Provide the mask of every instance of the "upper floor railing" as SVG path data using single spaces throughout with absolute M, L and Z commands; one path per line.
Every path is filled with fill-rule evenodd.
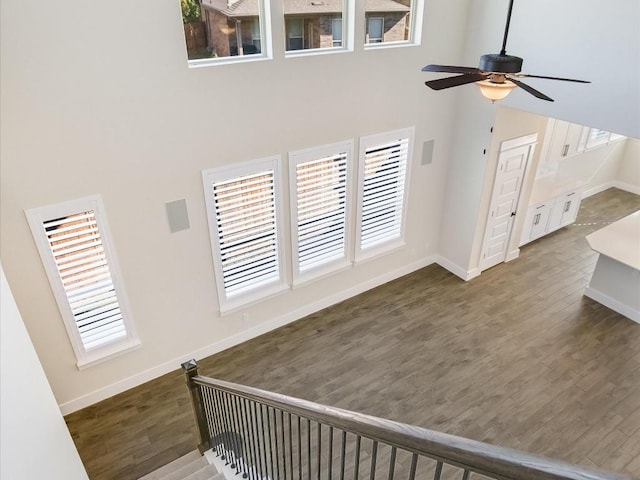
M 514 450 L 355 412 L 349 411 L 254 388 L 199 376 L 197 363 L 193 360 L 183 365 L 193 402 L 201 442 L 200 451 L 212 449 L 240 476 L 253 480 L 283 480 L 408 479 L 460 479 L 481 478 L 525 480 L 628 480 L 626 476 L 600 472 Z

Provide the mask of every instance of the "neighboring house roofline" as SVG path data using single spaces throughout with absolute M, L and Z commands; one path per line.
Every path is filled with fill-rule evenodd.
M 284 0 L 284 15 L 337 14 L 343 13 L 343 0 Z M 214 9 L 231 18 L 258 16 L 259 12 L 259 7 L 258 0 L 238 0 L 230 4 L 224 0 L 201 0 L 201 5 L 206 8 Z M 366 0 L 365 5 L 365 9 L 367 13 L 401 12 L 410 13 L 410 7 L 394 0 Z

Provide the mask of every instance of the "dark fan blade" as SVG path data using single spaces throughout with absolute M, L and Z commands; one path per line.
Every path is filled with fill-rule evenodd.
M 524 83 L 519 81 L 515 79 L 510 76 L 509 80 L 529 93 L 540 99 L 548 101 L 553 102 L 554 100 L 537 90 Z
M 477 73 L 481 71 L 477 68 L 473 67 L 453 66 L 449 66 L 431 64 L 422 68 L 421 71 L 428 72 L 458 73 L 464 74 L 471 73 Z
M 581 83 L 592 83 L 589 81 L 574 79 L 556 77 L 546 76 L 533 75 L 525 74 L 516 74 L 515 76 L 519 78 L 534 78 L 547 79 L 565 81 Z
M 489 74 L 481 73 L 471 73 L 473 74 L 468 74 L 451 77 L 448 77 L 425 82 L 425 85 L 435 90 L 440 90 L 453 87 L 476 82 L 489 78 Z

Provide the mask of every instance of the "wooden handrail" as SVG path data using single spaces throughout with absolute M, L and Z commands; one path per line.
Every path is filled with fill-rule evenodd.
M 198 375 L 191 378 L 194 384 L 213 388 L 308 419 L 392 446 L 495 478 L 518 480 L 631 480 L 630 476 L 601 472 L 585 468 L 561 461 L 553 460 L 512 449 L 489 444 L 394 421 L 342 409 L 255 388 Z

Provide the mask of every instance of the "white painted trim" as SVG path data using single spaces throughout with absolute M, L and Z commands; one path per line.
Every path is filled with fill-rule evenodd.
M 628 318 L 637 323 L 640 323 L 640 311 L 633 308 L 628 305 L 621 302 L 590 286 L 587 286 L 583 295 L 589 298 Z
M 460 278 L 465 281 L 468 281 L 480 275 L 480 271 L 477 267 L 470 270 L 466 270 L 453 262 L 437 254 L 434 259 L 436 263 L 442 267 Z
M 358 148 L 358 158 L 357 185 L 355 204 L 356 231 L 354 248 L 355 252 L 353 257 L 356 263 L 371 256 L 380 255 L 396 248 L 398 244 L 404 244 L 409 194 L 409 182 L 411 178 L 411 170 L 413 159 L 415 132 L 415 126 L 397 130 L 363 136 L 359 137 Z M 382 241 L 378 244 L 365 249 L 361 249 L 362 233 L 362 220 L 364 196 L 366 149 L 370 147 L 375 147 L 388 143 L 393 143 L 404 139 L 408 139 L 406 162 L 405 161 L 404 184 L 399 237 Z
M 355 195 L 353 186 L 354 166 L 354 141 L 349 139 L 344 141 L 295 151 L 288 153 L 289 173 L 289 191 L 291 250 L 293 277 L 293 285 L 295 286 L 324 277 L 332 273 L 339 271 L 352 264 L 350 257 L 353 248 L 354 238 L 354 229 L 352 225 Z M 342 253 L 342 257 L 325 262 L 304 272 L 300 272 L 299 257 L 299 241 L 298 184 L 297 174 L 298 165 L 316 161 L 321 161 L 344 153 L 345 174 L 344 185 L 345 196 L 344 219 L 342 224 L 344 237 Z
M 75 356 L 79 370 L 87 368 L 137 347 L 140 341 L 137 335 L 123 280 L 120 271 L 107 220 L 106 211 L 100 195 L 94 195 L 51 205 L 24 210 L 46 274 L 48 279 Z M 50 220 L 89 211 L 93 211 L 97 231 L 102 244 L 112 283 L 120 310 L 126 337 L 88 350 L 83 340 L 55 259 L 53 255 L 43 223 Z
M 505 262 L 508 262 L 514 260 L 518 258 L 520 253 L 520 249 L 518 248 L 515 249 L 510 251 L 506 254 Z
M 59 405 L 62 414 L 66 415 L 122 392 L 165 374 L 176 370 L 180 364 L 194 358 L 198 359 L 212 355 L 290 323 L 359 294 L 413 272 L 434 263 L 436 258 L 429 256 L 356 285 L 346 290 L 335 293 L 313 303 L 260 324 L 256 326 L 171 360 L 87 394 Z
M 283 243 L 284 235 L 284 215 L 283 198 L 282 159 L 280 154 L 248 161 L 233 165 L 202 170 L 203 192 L 207 215 L 208 226 L 219 307 L 221 315 L 227 314 L 234 310 L 279 293 L 289 288 L 285 263 L 285 255 Z M 274 192 L 274 208 L 276 220 L 275 230 L 276 240 L 276 253 L 278 261 L 278 277 L 258 286 L 254 286 L 246 292 L 242 292 L 229 296 L 225 289 L 220 241 L 216 214 L 213 184 L 220 181 L 229 181 L 249 175 L 255 175 L 262 173 L 271 173 Z
M 530 200 L 522 195 L 522 189 L 527 179 L 530 175 L 535 151 L 537 144 L 538 132 L 523 136 L 502 142 L 495 167 L 495 173 L 493 179 L 493 184 L 491 190 L 491 195 L 486 217 L 484 233 L 478 257 L 479 270 L 482 271 L 498 264 L 487 265 L 485 254 L 488 248 L 492 226 L 492 213 L 496 199 L 496 195 L 498 184 L 498 180 L 501 179 L 501 174 L 507 174 L 502 171 L 503 161 L 503 155 L 521 149 L 527 149 L 525 164 L 518 189 L 515 210 L 515 212 L 526 210 L 525 204 Z M 507 262 L 516 258 L 520 254 L 518 249 L 515 256 L 510 256 L 514 254 L 513 246 L 518 244 L 523 231 L 514 232 L 517 222 L 512 215 L 510 222 L 508 237 L 503 259 L 501 263 Z M 512 247 L 511 251 L 507 250 Z
M 537 132 L 522 136 L 512 139 L 504 141 L 501 143 L 499 152 L 501 153 L 513 149 L 532 144 L 536 144 L 537 142 L 538 133 Z
M 594 187 L 593 187 L 583 191 L 582 195 L 582 199 L 584 199 L 591 196 L 602 192 L 614 186 L 615 181 L 610 181 Z
M 613 187 L 638 195 L 640 195 L 640 186 L 634 185 L 624 182 L 617 180 L 613 182 Z
M 640 196 L 640 186 L 634 185 L 624 182 L 616 180 L 613 180 L 591 188 L 582 192 L 582 199 L 586 198 L 614 187 Z

